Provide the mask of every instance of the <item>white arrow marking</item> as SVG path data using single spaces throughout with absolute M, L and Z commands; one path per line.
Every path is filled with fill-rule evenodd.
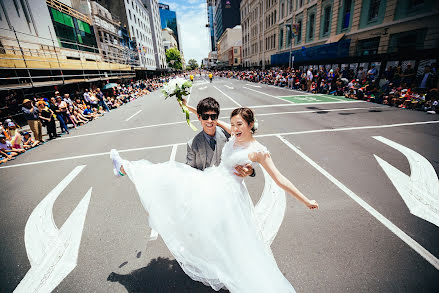
M 390 140 L 380 136 L 372 136 L 377 140 L 388 145 L 404 154 L 408 159 L 412 175 L 408 176 L 376 155 L 374 155 L 376 159 L 394 185 L 412 214 L 436 225 L 439 226 L 439 183 L 437 175 L 434 168 L 426 158 L 414 151 L 408 148 Z
M 226 85 L 224 86 L 227 87 L 229 89 L 235 89 L 233 87 Z
M 205 87 L 200 87 L 199 90 L 203 90 L 207 88 L 207 86 L 203 86 Z
M 91 195 L 92 189 L 91 187 L 72 213 L 59 230 L 54 223 L 52 211 L 54 203 L 60 194 L 71 181 L 81 172 L 85 165 L 77 167 L 69 174 L 39 203 L 30 216 L 26 224 L 25 231 L 25 244 L 28 257 L 31 265 L 30 269 L 14 291 L 15 292 L 50 292 L 55 289 L 66 276 L 76 267 L 80 243 L 85 219 Z

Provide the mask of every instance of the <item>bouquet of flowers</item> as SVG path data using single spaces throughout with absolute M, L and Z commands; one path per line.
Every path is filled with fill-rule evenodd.
M 175 78 L 170 80 L 167 84 L 163 85 L 162 92 L 165 96 L 165 100 L 169 97 L 175 96 L 182 109 L 183 113 L 185 113 L 186 117 L 187 124 L 195 131 L 198 129 L 190 122 L 190 117 L 188 108 L 183 104 L 183 96 L 189 95 L 189 88 L 192 87 L 192 83 L 182 78 Z

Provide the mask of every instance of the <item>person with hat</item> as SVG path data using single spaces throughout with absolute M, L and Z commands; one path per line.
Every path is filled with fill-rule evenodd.
M 13 148 L 12 143 L 11 145 L 10 141 L 6 140 L 6 137 L 2 134 L 0 134 L 0 151 L 1 151 L 7 155 L 12 157 L 16 156 L 21 153 L 23 153 L 26 151 L 23 149 L 19 149 Z
M 31 148 L 35 147 L 40 143 L 35 141 L 34 141 L 30 135 L 29 132 L 23 132 L 23 146 L 25 150 L 27 150 Z
M 33 105 L 32 101 L 28 99 L 24 99 L 22 105 L 23 105 L 22 110 L 24 114 L 25 119 L 27 120 L 28 124 L 33 132 L 34 138 L 37 141 L 42 142 L 42 124 L 39 118 L 39 111 L 37 107 Z

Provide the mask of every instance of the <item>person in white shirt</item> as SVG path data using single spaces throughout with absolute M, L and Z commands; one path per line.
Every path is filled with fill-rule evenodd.
M 311 89 L 311 86 L 313 78 L 312 68 L 310 67 L 307 72 L 306 74 L 307 90 L 309 93 Z

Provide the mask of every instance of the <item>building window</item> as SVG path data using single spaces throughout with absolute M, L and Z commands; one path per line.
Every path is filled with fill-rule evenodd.
M 238 63 L 238 59 L 236 58 L 234 58 L 234 62 L 235 64 Z
M 285 18 L 284 17 L 284 12 L 285 6 L 283 2 L 281 5 L 281 19 Z
M 279 34 L 279 48 L 282 49 L 283 47 L 283 30 L 281 27 Z
M 324 35 L 329 33 L 330 25 L 330 20 L 331 6 L 329 6 L 324 9 L 324 14 L 323 29 L 323 33 Z
M 298 0 L 298 8 L 299 10 L 302 6 L 303 8 L 304 1 L 305 0 Z
M 311 14 L 309 17 L 309 27 L 308 38 L 309 40 L 313 40 L 314 34 L 315 17 L 315 14 Z
M 352 0 L 344 0 L 344 4 L 342 22 L 342 29 L 346 29 L 349 28 L 351 12 Z
M 409 7 L 407 8 L 411 9 L 416 8 L 419 6 L 423 5 L 425 1 L 423 0 L 409 0 Z
M 378 53 L 378 49 L 380 40 L 380 37 L 375 37 L 377 38 L 372 38 L 358 41 L 357 51 L 357 55 L 360 56 L 368 56 L 375 55 Z
M 235 47 L 234 52 L 235 55 L 236 53 L 237 55 L 238 51 Z
M 297 30 L 298 30 L 297 33 L 297 43 L 301 43 L 302 35 L 302 20 L 300 20 L 298 21 Z
M 378 16 L 380 4 L 380 1 L 378 0 L 370 0 L 369 9 L 368 18 L 368 22 L 370 22 L 376 20 Z

